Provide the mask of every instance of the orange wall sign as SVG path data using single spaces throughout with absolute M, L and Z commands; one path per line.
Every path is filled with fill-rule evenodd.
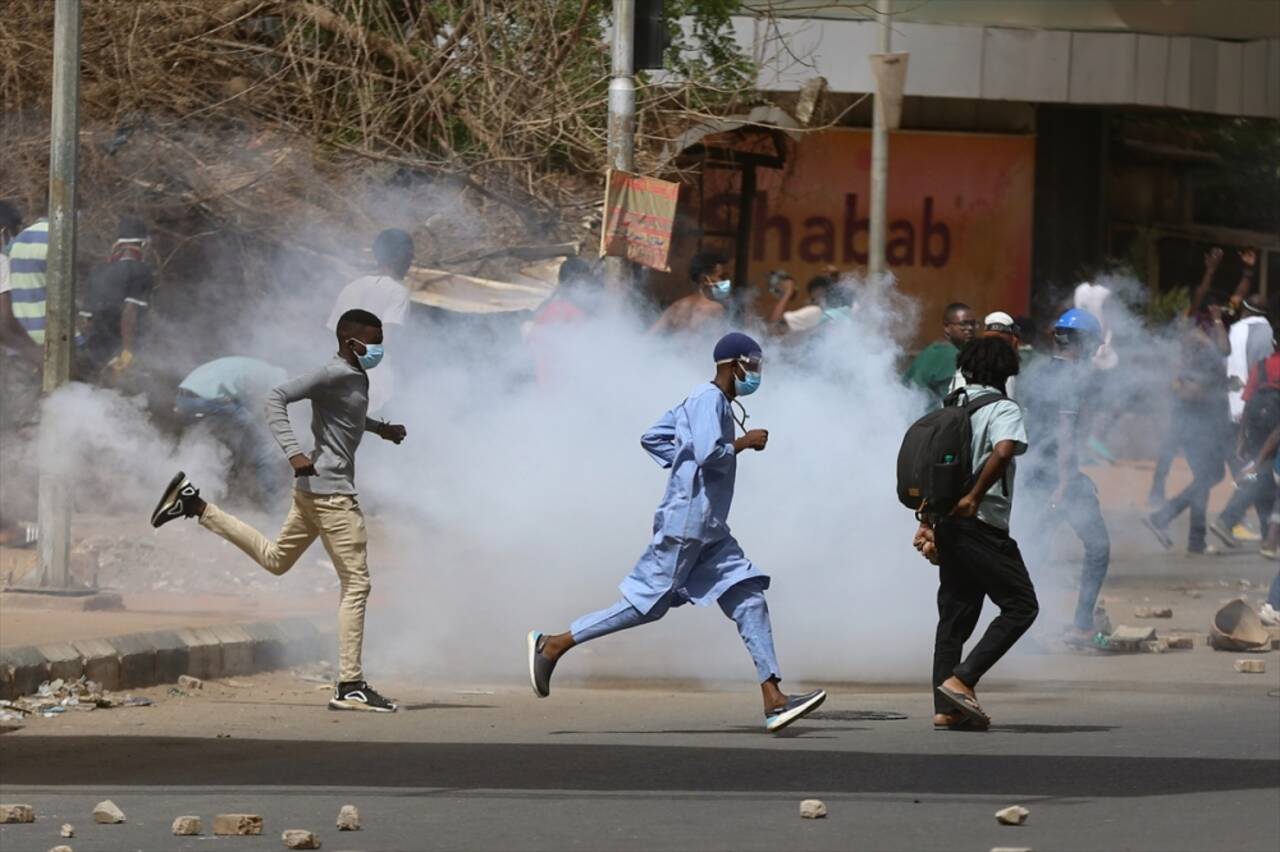
M 940 314 L 949 301 L 966 301 L 982 315 L 995 309 L 1021 314 L 1029 308 L 1035 151 L 1034 136 L 898 132 L 891 133 L 886 258 L 903 291 L 921 302 L 921 340 L 940 334 Z M 769 270 L 783 268 L 795 276 L 802 294 L 807 280 L 831 264 L 844 271 L 866 266 L 868 252 L 871 134 L 861 130 L 832 130 L 803 136 L 797 141 L 783 170 L 757 169 L 757 197 L 753 209 L 750 276 L 754 285 L 764 281 Z M 722 172 L 707 172 L 701 222 L 705 230 L 732 230 L 739 201 Z M 769 296 L 759 285 L 760 308 L 767 309 Z

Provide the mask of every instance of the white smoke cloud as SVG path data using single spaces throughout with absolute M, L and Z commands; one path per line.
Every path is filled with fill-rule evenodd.
M 559 327 L 546 386 L 533 381 L 524 344 L 517 340 L 476 348 L 463 329 L 437 331 L 431 356 L 391 405 L 396 420 L 406 423 L 410 438 L 400 447 L 362 448 L 360 487 L 375 521 L 371 552 L 375 594 L 367 640 L 371 669 L 406 669 L 432 676 L 521 676 L 523 636 L 528 629 L 563 630 L 573 618 L 617 601 L 617 585 L 645 549 L 668 475 L 639 448 L 639 435 L 699 383 L 711 379 L 713 337 L 696 340 L 652 338 L 629 317 L 605 311 L 587 324 Z M 909 546 L 915 520 L 895 499 L 895 460 L 902 434 L 921 402 L 902 386 L 894 367 L 901 351 L 888 329 L 913 324 L 910 305 L 887 284 L 862 287 L 861 310 L 846 328 L 829 325 L 802 345 L 765 337 L 766 365 L 762 390 L 746 400 L 750 427 L 770 429 L 769 448 L 740 458 L 731 525 L 749 557 L 773 577 L 770 600 L 781 663 L 789 677 L 891 677 L 907 662 L 920 667 L 931 652 L 935 571 Z M 719 611 L 690 607 L 675 608 L 663 621 L 586 645 L 565 659 L 561 676 L 668 677 L 750 681 L 753 669 L 733 626 Z
M 177 439 L 161 432 L 149 419 L 142 396 L 128 397 L 114 390 L 73 382 L 58 389 L 44 401 L 36 449 L 42 474 L 63 477 L 72 487 L 78 511 L 97 511 L 104 508 L 122 514 L 149 513 L 179 463 L 200 482 L 206 494 L 214 500 L 226 492 L 230 454 L 219 442 L 199 432 L 189 432 Z

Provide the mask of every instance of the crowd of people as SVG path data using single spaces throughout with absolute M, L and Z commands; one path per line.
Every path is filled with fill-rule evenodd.
M 1108 632 L 1098 620 L 1097 602 L 1110 564 L 1110 540 L 1095 484 L 1082 470 L 1081 449 L 1096 418 L 1091 406 L 1116 362 L 1114 296 L 1105 286 L 1083 283 L 1055 314 L 1044 353 L 1032 320 L 995 307 L 983 317 L 966 303 L 952 303 L 941 314 L 941 335 L 912 358 L 901 379 L 919 392 L 922 410 L 962 410 L 969 439 L 965 491 L 952 505 L 921 507 L 914 547 L 939 568 L 938 621 L 934 653 L 935 725 L 944 729 L 986 727 L 990 720 L 976 698 L 976 684 L 1036 620 L 1039 602 L 1022 554 L 1010 532 L 1015 494 L 1035 508 L 1029 559 L 1043 561 L 1054 527 L 1066 522 L 1084 547 L 1077 606 L 1063 639 L 1076 647 L 1106 646 Z M 251 473 L 263 505 L 281 503 L 293 477 L 289 515 L 274 541 L 206 499 L 183 472 L 174 476 L 150 519 L 157 527 L 185 517 L 229 541 L 272 574 L 284 574 L 319 537 L 340 577 L 340 674 L 330 707 L 392 712 L 397 706 L 366 683 L 361 661 L 366 603 L 370 588 L 365 524 L 354 481 L 354 456 L 366 431 L 399 445 L 408 430 L 377 418 L 396 395 L 395 363 L 405 358 L 414 240 L 404 231 L 389 228 L 372 242 L 376 270 L 342 288 L 325 323 L 337 346 L 332 360 L 293 380 L 283 367 L 240 354 L 216 358 L 192 369 L 173 389 L 173 412 L 184 425 L 208 429 L 233 452 L 234 466 Z M 833 269 L 811 279 L 801 300 L 795 279 L 783 270 L 770 272 L 767 288 L 774 301 L 768 315 L 749 317 L 725 256 L 700 251 L 688 265 L 691 292 L 664 309 L 649 332 L 714 343 L 714 376 L 660 418 L 641 443 L 670 477 L 649 547 L 621 585 L 622 599 L 555 634 L 529 633 L 527 663 L 534 692 L 546 698 L 557 661 L 576 644 L 656 620 L 681 603 L 716 603 L 737 626 L 758 671 L 768 730 L 779 730 L 823 703 L 822 690 L 794 697 L 782 692 L 764 591 L 770 584 L 727 531 L 738 456 L 767 448 L 768 431 L 747 428 L 733 408 L 761 386 L 762 344 L 731 326 L 751 326 L 765 341 L 803 340 L 857 317 L 858 287 Z M 1176 325 L 1181 360 L 1170 384 L 1173 414 L 1155 477 L 1146 524 L 1164 548 L 1173 547 L 1169 526 L 1182 511 L 1190 513 L 1189 553 L 1209 552 L 1208 533 L 1230 550 L 1246 547 L 1245 515 L 1257 512 L 1261 556 L 1280 559 L 1280 359 L 1271 322 L 1253 281 L 1254 253 L 1241 252 L 1245 276 L 1229 298 L 1215 300 L 1210 284 L 1223 253 L 1208 253 L 1205 276 Z M 148 225 L 137 217 L 124 216 L 107 258 L 89 274 L 81 296 L 74 373 L 81 380 L 111 385 L 130 370 L 150 305 L 154 276 L 147 262 Z M 24 224 L 15 207 L 0 203 L 0 344 L 6 430 L 35 420 L 45 329 L 48 221 Z M 574 256 L 562 264 L 557 288 L 526 328 L 533 373 L 544 382 L 555 369 L 549 354 L 558 327 L 583 321 L 599 308 L 604 289 L 599 267 Z M 1237 489 L 1217 520 L 1207 523 L 1208 494 L 1230 469 Z M 1185 453 L 1193 480 L 1170 500 L 1163 495 L 1171 459 Z M 312 448 L 304 449 L 289 420 L 289 405 L 310 401 Z M 985 597 L 1001 611 L 966 657 L 963 647 L 976 628 Z M 1262 612 L 1265 621 L 1280 624 L 1280 575 Z M 32 535 L 10 525 L 0 530 L 4 543 L 28 543 Z

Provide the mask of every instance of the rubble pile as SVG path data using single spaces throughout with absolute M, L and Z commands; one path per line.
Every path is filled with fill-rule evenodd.
M 153 703 L 150 699 L 125 693 L 114 693 L 103 690 L 101 685 L 85 676 L 73 681 L 58 679 L 42 683 L 35 694 L 12 700 L 0 700 L 0 721 L 18 721 L 30 718 L 53 718 L 70 711 L 90 711 L 126 707 L 148 706 Z

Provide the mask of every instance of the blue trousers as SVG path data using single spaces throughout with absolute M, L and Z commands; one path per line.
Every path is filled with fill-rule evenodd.
M 1054 511 L 1045 506 L 1041 520 L 1032 538 L 1036 561 L 1043 560 L 1054 529 L 1064 519 L 1083 543 L 1084 553 L 1078 600 L 1073 622 L 1079 630 L 1093 630 L 1096 604 L 1109 568 L 1110 554 L 1109 534 L 1102 514 L 1096 488 L 1091 480 L 1082 473 L 1077 473 L 1065 489 L 1063 504 Z M 1056 483 L 1050 479 L 1039 483 L 1028 483 L 1038 503 L 1044 502 Z
M 733 585 L 718 598 L 717 602 L 723 612 L 737 624 L 740 635 L 754 661 L 759 682 L 781 677 L 775 653 L 770 618 L 764 591 L 768 581 L 764 578 L 752 578 Z M 573 622 L 570 629 L 575 642 L 579 644 L 617 632 L 661 619 L 671 607 L 673 593 L 668 593 L 645 614 L 623 598 L 609 608 L 585 615 Z

